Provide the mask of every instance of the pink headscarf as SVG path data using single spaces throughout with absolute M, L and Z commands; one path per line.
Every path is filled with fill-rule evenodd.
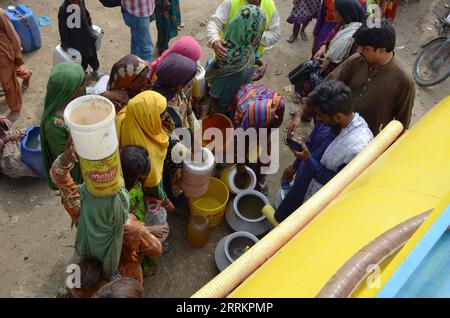
M 158 66 L 169 54 L 174 53 L 185 56 L 195 62 L 199 60 L 202 54 L 202 49 L 200 45 L 193 37 L 189 36 L 182 36 L 175 41 L 171 47 L 167 50 L 157 59 L 152 62 L 151 67 L 149 78 L 151 80 L 153 75 L 156 70 Z

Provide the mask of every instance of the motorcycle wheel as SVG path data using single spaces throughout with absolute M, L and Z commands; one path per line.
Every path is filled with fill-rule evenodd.
M 413 74 L 417 83 L 422 86 L 430 86 L 435 85 L 443 81 L 450 76 L 450 63 L 449 59 L 450 55 L 450 46 L 445 49 L 444 44 L 448 39 L 444 37 L 433 40 L 427 44 L 420 53 L 415 63 Z

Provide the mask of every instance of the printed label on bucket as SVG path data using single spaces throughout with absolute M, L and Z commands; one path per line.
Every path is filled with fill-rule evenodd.
M 88 190 L 93 196 L 106 197 L 111 196 L 117 193 L 123 185 L 122 173 L 120 163 L 120 155 L 118 149 L 109 157 L 101 160 L 94 161 L 85 159 L 80 157 L 79 159 L 83 177 L 83 179 Z

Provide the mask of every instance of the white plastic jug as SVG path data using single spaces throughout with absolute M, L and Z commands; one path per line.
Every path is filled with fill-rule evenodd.
M 118 192 L 123 184 L 118 143 L 114 119 L 116 115 L 114 105 L 109 100 L 103 97 L 94 95 L 90 95 L 80 97 L 72 101 L 66 108 L 64 112 L 64 120 L 69 128 L 79 159 L 84 182 L 88 190 L 92 195 L 100 197 L 106 197 L 111 196 Z
M 68 62 L 73 62 L 81 65 L 82 61 L 82 57 L 79 51 L 70 47 L 67 52 L 62 49 L 61 45 L 59 45 L 54 49 L 53 54 L 53 66 L 54 66 L 61 63 Z

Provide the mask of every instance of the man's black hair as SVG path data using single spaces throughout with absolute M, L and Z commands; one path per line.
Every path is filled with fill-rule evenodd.
M 365 46 L 371 46 L 377 49 L 381 48 L 385 48 L 387 52 L 391 52 L 394 50 L 396 42 L 396 34 L 395 30 L 387 20 L 383 19 L 381 22 L 379 29 L 378 26 L 370 27 L 365 23 L 354 33 L 353 37 L 356 45 Z
M 334 80 L 330 80 L 322 83 L 317 87 L 308 95 L 307 100 L 307 107 L 318 107 L 323 114 L 329 115 L 333 115 L 338 113 L 342 113 L 346 115 L 350 115 L 353 111 L 352 100 L 352 92 L 350 88 L 342 82 Z

